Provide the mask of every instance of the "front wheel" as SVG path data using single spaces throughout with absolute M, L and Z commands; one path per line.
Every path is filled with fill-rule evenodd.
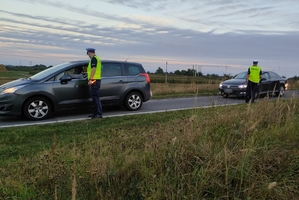
M 132 92 L 130 93 L 126 96 L 126 98 L 124 104 L 127 109 L 131 111 L 135 110 L 139 110 L 142 106 L 143 102 L 143 99 L 141 95 L 139 94 L 141 93 L 136 92 Z
M 23 113 L 26 118 L 30 120 L 42 120 L 47 118 L 50 116 L 52 109 L 51 103 L 46 98 L 42 97 L 32 97 L 26 101 L 23 107 Z
M 285 89 L 283 85 L 281 85 L 279 89 L 279 92 L 276 93 L 276 96 L 281 97 L 284 95 L 285 91 Z

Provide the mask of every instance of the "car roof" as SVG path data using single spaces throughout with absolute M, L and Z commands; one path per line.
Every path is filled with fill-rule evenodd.
M 262 70 L 262 73 L 266 73 L 273 72 L 277 74 L 278 74 L 278 73 L 274 71 Z M 243 73 L 247 73 L 249 71 L 244 71 L 239 73 L 236 75 Z
M 116 60 L 101 60 L 101 62 L 110 62 L 119 63 L 123 63 L 134 64 L 141 65 L 141 63 L 133 62 L 122 61 Z M 90 61 L 88 60 L 79 60 L 75 61 L 71 61 L 68 63 L 85 63 Z

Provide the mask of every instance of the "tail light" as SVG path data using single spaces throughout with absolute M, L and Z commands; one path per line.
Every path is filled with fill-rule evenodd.
M 150 78 L 148 74 L 146 73 L 141 73 L 140 76 L 145 76 L 148 83 L 150 83 Z

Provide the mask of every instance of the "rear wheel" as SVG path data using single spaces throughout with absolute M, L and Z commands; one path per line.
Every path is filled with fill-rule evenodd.
M 142 106 L 143 102 L 143 99 L 141 95 L 139 94 L 141 93 L 136 92 L 132 92 L 130 93 L 126 96 L 126 98 L 124 104 L 127 109 L 131 111 L 135 110 L 139 110 Z
M 23 113 L 26 118 L 30 120 L 42 120 L 47 118 L 50 116 L 52 109 L 51 103 L 45 98 L 43 97 L 32 97 L 26 101 L 23 107 Z

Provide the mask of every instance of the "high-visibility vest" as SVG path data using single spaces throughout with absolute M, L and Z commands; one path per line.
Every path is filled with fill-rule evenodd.
M 260 81 L 260 76 L 261 68 L 258 66 L 252 66 L 248 69 L 250 70 L 250 74 L 248 80 L 252 81 L 250 82 L 259 83 Z
M 101 68 L 102 70 L 101 62 L 100 58 L 96 55 L 94 55 L 94 59 L 95 57 L 97 61 L 96 71 L 93 78 L 94 79 L 98 80 L 101 79 Z M 90 80 L 91 72 L 91 60 L 93 59 L 90 59 L 87 69 L 88 80 L 89 78 Z

